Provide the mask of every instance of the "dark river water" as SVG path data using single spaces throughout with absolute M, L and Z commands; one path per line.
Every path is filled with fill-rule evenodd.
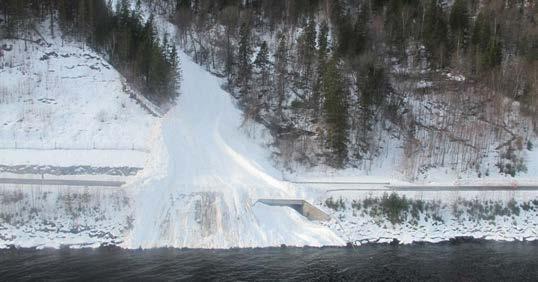
M 178 280 L 199 281 L 204 280 L 245 281 L 260 280 L 333 281 L 352 280 L 375 281 L 415 281 L 419 280 L 438 281 L 538 281 L 538 242 L 507 243 L 483 241 L 470 241 L 458 243 L 420 244 L 402 246 L 380 245 L 370 245 L 353 248 L 279 248 L 257 249 L 207 250 L 162 249 L 150 250 L 124 250 L 116 248 L 107 248 L 76 250 L 65 249 L 57 250 L 0 250 L 0 281 L 27 280 L 144 280 Z

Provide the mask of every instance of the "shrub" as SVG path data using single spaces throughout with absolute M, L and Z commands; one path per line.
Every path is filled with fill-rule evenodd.
M 519 216 L 520 212 L 520 209 L 517 203 L 514 199 L 511 199 L 507 204 L 508 209 L 514 214 L 518 216 Z
M 361 208 L 361 203 L 355 200 L 353 200 L 351 205 L 353 209 L 360 210 Z
M 422 200 L 416 200 L 414 201 L 410 201 L 411 203 L 411 214 L 413 218 L 417 219 L 420 217 L 420 213 L 424 212 L 425 202 Z
M 389 220 L 393 224 L 400 223 L 405 220 L 406 213 L 409 209 L 410 205 L 409 201 L 407 200 L 405 196 L 401 197 L 397 194 L 393 192 L 390 196 L 385 193 L 382 198 L 381 205 L 383 213 Z
M 532 209 L 533 209 L 533 208 L 530 203 L 531 202 L 524 202 L 521 206 L 521 207 L 524 211 L 528 211 Z
M 365 198 L 363 201 L 363 205 L 364 209 L 367 209 L 375 205 L 377 205 L 378 200 L 377 199 L 369 198 Z
M 331 196 L 330 198 L 326 199 L 325 204 L 328 208 L 335 210 L 335 211 L 344 210 L 346 209 L 345 204 L 342 198 L 339 198 L 339 199 L 335 201 Z

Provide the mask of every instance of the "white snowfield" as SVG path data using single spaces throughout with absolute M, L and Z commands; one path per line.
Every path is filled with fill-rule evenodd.
M 54 37 L 50 34 L 49 23 L 45 22 L 40 26 L 35 27 L 40 31 L 24 35 L 29 41 L 0 39 L 0 46 L 5 44 L 10 51 L 3 51 L 3 55 L 0 59 L 0 165 L 45 165 L 68 166 L 80 165 L 97 166 L 125 166 L 142 167 L 147 156 L 147 139 L 152 128 L 158 120 L 141 107 L 134 99 L 130 98 L 123 78 L 104 58 L 82 43 L 65 39 L 57 26 Z
M 279 171 L 272 166 L 269 152 L 263 144 L 258 144 L 253 141 L 269 139 L 249 137 L 244 130 L 241 111 L 235 106 L 230 95 L 220 89 L 220 81 L 191 61 L 186 55 L 181 55 L 184 77 L 181 97 L 177 104 L 163 119 L 160 129 L 152 132 L 152 158 L 145 164 L 146 168 L 136 179 L 124 188 L 108 190 L 103 188 L 77 189 L 66 187 L 49 188 L 1 186 L 0 202 L 4 203 L 0 208 L 0 246 L 49 247 L 58 247 L 63 244 L 75 247 L 95 247 L 101 244 L 113 244 L 128 248 L 179 247 L 202 248 L 257 247 L 286 245 L 305 246 L 341 245 L 346 242 L 328 228 L 316 222 L 311 222 L 290 208 L 270 207 L 255 202 L 260 198 L 299 198 L 296 187 L 288 183 L 278 180 Z M 262 135 L 264 131 L 253 126 L 251 134 Z
M 256 144 L 254 140 L 267 140 L 263 138 L 252 139 L 244 131 L 242 113 L 235 105 L 230 95 L 220 88 L 220 81 L 182 54 L 181 58 L 184 77 L 182 84 L 182 94 L 177 105 L 164 118 L 162 126 L 162 139 L 154 145 L 163 149 L 153 165 L 149 164 L 145 172 L 152 175 L 145 180 L 131 184 L 137 190 L 134 221 L 134 226 L 123 246 L 131 248 L 145 248 L 169 246 L 176 247 L 214 248 L 277 246 L 281 244 L 300 246 L 340 245 L 346 243 L 328 228 L 309 221 L 290 208 L 270 207 L 255 203 L 258 198 L 296 198 L 298 194 L 294 185 L 278 180 L 280 172 L 271 165 L 269 152 L 263 144 Z M 252 129 L 257 136 L 263 135 L 263 129 Z

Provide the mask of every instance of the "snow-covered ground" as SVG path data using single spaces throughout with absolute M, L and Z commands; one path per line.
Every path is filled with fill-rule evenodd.
M 288 208 L 274 208 L 255 203 L 258 198 L 297 198 L 297 188 L 280 180 L 280 172 L 272 164 L 269 151 L 263 143 L 268 141 L 262 128 L 251 128 L 250 133 L 258 137 L 254 139 L 246 134 L 241 112 L 234 104 L 233 98 L 220 88 L 220 81 L 190 60 L 186 55 L 181 55 L 184 78 L 182 85 L 182 93 L 177 106 L 166 115 L 162 127 L 162 143 L 155 146 L 167 149 L 155 156 L 157 162 L 165 162 L 154 166 L 155 171 L 161 171 L 161 177 L 155 177 L 155 173 L 141 183 L 133 183 L 138 191 L 134 227 L 125 245 L 129 247 L 157 247 L 161 246 L 190 247 L 239 247 L 272 246 L 283 244 L 294 245 L 339 245 L 345 242 L 327 228 L 311 222 Z
M 120 74 L 103 58 L 82 43 L 68 40 L 57 27 L 55 37 L 51 36 L 48 22 L 37 28 L 41 33 L 29 33 L 26 38 L 31 41 L 1 39 L 0 45 L 6 45 L 9 51 L 4 51 L 0 61 L 0 165 L 47 165 L 69 166 L 73 165 L 108 166 L 142 166 L 147 152 L 147 141 L 158 119 L 149 114 L 133 99 L 129 97 L 129 90 Z
M 22 149 L 0 149 L 0 164 L 9 166 L 22 165 L 39 165 L 62 166 L 75 166 L 87 164 L 97 167 L 119 167 L 123 166 L 140 168 L 144 167 L 144 165 L 149 153 L 143 151 L 129 150 L 116 150 L 112 149 L 108 150 L 91 149 L 81 150 L 68 150 L 64 149 L 48 150 Z
M 232 97 L 220 88 L 221 81 L 191 61 L 187 56 L 181 55 L 183 73 L 182 94 L 177 104 L 163 119 L 161 124 L 152 131 L 151 158 L 145 163 L 145 168 L 130 185 L 119 190 L 125 201 L 110 194 L 105 202 L 118 202 L 98 215 L 91 210 L 94 204 L 99 211 L 102 204 L 82 199 L 103 193 L 103 189 L 89 190 L 57 190 L 45 193 L 37 188 L 27 190 L 15 201 L 10 200 L 13 187 L 3 187 L 2 200 L 14 203 L 1 209 L 3 217 L 1 241 L 3 245 L 27 246 L 32 245 L 55 247 L 63 243 L 75 246 L 94 246 L 101 243 L 115 243 L 127 248 L 174 247 L 192 247 L 215 248 L 277 246 L 281 244 L 304 246 L 341 245 L 346 242 L 327 227 L 309 221 L 290 208 L 277 208 L 255 203 L 260 198 L 297 198 L 300 192 L 293 185 L 279 180 L 281 173 L 273 165 L 265 143 L 270 141 L 263 129 L 254 124 L 244 126 L 241 112 L 235 105 Z M 55 204 L 64 198 L 65 193 L 71 195 L 75 203 L 84 202 L 75 218 L 70 215 L 71 203 L 65 208 L 54 209 Z M 111 224 L 115 225 L 109 237 L 90 235 L 96 232 L 107 230 Z M 37 208 L 30 210 L 20 210 L 26 201 L 31 201 Z M 68 232 L 74 226 L 78 226 L 83 222 L 84 232 Z M 45 226 L 60 226 L 68 228 L 45 228 Z M 47 224 L 43 223 L 38 219 L 47 219 Z
M 102 244 L 121 244 L 124 239 L 123 235 L 132 225 L 131 207 L 133 203 L 128 191 L 122 189 L 100 188 L 86 188 L 68 187 L 3 185 L 0 188 L 0 249 L 10 246 L 43 248 L 48 247 L 58 248 L 62 246 L 83 247 L 98 247 Z
M 298 246 L 344 245 L 347 241 L 360 242 L 364 239 L 395 238 L 407 243 L 416 240 L 438 241 L 462 235 L 499 239 L 536 239 L 536 209 L 522 211 L 518 216 L 494 218 L 493 223 L 468 223 L 451 217 L 450 208 L 455 199 L 489 199 L 505 203 L 514 198 L 522 204 L 536 199 L 536 191 L 510 194 L 466 192 L 456 195 L 446 192 L 411 192 L 404 195 L 416 200 L 439 202 L 441 207 L 435 216 L 445 223 L 432 223 L 432 216 L 421 215 L 414 224 L 388 225 L 375 215 L 351 207 L 352 200 L 363 201 L 365 197 L 382 197 L 378 194 L 342 192 L 327 194 L 328 187 L 321 188 L 293 184 L 282 179 L 311 180 L 323 172 L 319 170 L 304 170 L 302 174 L 284 175 L 274 163 L 268 145 L 272 139 L 261 126 L 249 121 L 245 122 L 232 97 L 221 89 L 222 81 L 194 63 L 186 54 L 180 54 L 183 77 L 180 96 L 176 105 L 161 119 L 153 118 L 124 93 L 120 75 L 96 54 L 75 44 L 55 42 L 52 46 L 35 45 L 30 53 L 23 53 L 21 42 L 11 42 L 15 47 L 4 60 L 17 56 L 22 65 L 5 67 L 1 70 L 1 87 L 10 93 L 0 107 L 0 141 L 7 148 L 0 157 L 0 163 L 17 164 L 45 163 L 57 165 L 83 165 L 78 161 L 97 166 L 115 164 L 143 165 L 144 169 L 122 189 L 18 186 L 0 184 L 0 247 L 15 246 L 58 247 L 63 244 L 79 247 L 113 244 L 128 248 L 177 247 L 214 248 L 278 246 L 282 244 Z M 326 202 L 329 197 L 342 197 L 348 209 L 333 212 L 333 221 L 327 223 L 311 222 L 290 208 L 268 206 L 255 202 L 261 198 L 295 198 L 308 200 L 330 212 Z M 400 164 L 387 153 L 384 164 L 373 167 L 370 173 L 356 169 L 341 171 L 325 171 L 325 180 L 351 180 L 399 183 L 402 173 L 395 168 Z M 158 17 L 159 31 L 174 34 L 174 27 Z M 50 53 L 44 61 L 39 60 L 46 53 Z M 113 153 L 107 149 L 122 150 Z
M 385 206 L 381 203 L 384 196 L 389 198 L 392 192 L 377 192 L 346 191 L 327 193 L 318 199 L 317 203 L 324 206 L 331 211 L 332 220 L 325 224 L 348 241 L 357 244 L 369 242 L 391 242 L 394 238 L 403 243 L 410 243 L 419 241 L 434 242 L 444 241 L 457 237 L 471 237 L 491 240 L 520 241 L 532 241 L 538 239 L 538 200 L 536 191 L 495 191 L 463 192 L 459 191 L 429 192 L 397 192 L 400 201 L 395 200 L 391 202 L 386 198 Z M 391 222 L 390 208 L 396 210 L 401 209 L 401 213 L 395 215 Z M 408 204 L 401 204 L 404 195 Z

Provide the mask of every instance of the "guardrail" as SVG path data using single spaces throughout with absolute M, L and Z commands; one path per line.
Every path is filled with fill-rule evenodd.
M 60 186 L 70 186 L 93 187 L 120 187 L 126 183 L 123 181 L 111 181 L 89 180 L 60 179 L 45 179 L 13 178 L 0 178 L 0 184 L 7 184 L 30 185 L 37 185 Z
M 455 192 L 470 191 L 538 191 L 538 186 L 528 185 L 515 186 L 501 185 L 492 185 L 480 186 L 476 185 L 462 186 L 422 186 L 419 185 L 415 186 L 385 186 L 382 188 L 355 188 L 329 189 L 325 192 L 366 192 L 385 191 L 389 192 L 393 191 L 400 192 L 406 191 L 417 192 L 432 192 L 451 191 Z
M 343 185 L 390 185 L 390 182 L 370 182 L 350 181 L 288 181 L 288 182 L 296 184 L 327 184 L 332 185 L 330 184 Z
M 99 146 L 94 144 L 87 146 L 65 146 L 54 144 L 45 144 L 41 146 L 21 145 L 17 144 L 17 142 L 14 142 L 13 145 L 8 145 L 0 144 L 0 150 L 29 150 L 46 151 L 51 150 L 84 151 L 89 150 L 112 151 L 137 151 L 147 153 L 151 151 L 144 147 L 135 146 L 134 144 L 129 145 L 109 146 Z

